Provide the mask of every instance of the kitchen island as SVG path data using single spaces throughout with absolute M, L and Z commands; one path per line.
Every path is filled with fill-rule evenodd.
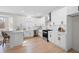
M 16 46 L 22 45 L 23 41 L 23 31 L 5 31 L 10 37 L 9 41 L 10 42 L 6 43 L 6 47 L 8 48 L 12 48 Z
M 25 30 L 26 31 L 20 30 L 16 30 L 18 31 L 3 31 L 6 32 L 10 37 L 9 43 L 6 43 L 6 47 L 11 48 L 15 47 L 16 46 L 22 45 L 22 44 L 24 40 L 24 38 L 31 37 L 33 37 L 33 35 L 34 37 L 33 30 L 29 31 Z

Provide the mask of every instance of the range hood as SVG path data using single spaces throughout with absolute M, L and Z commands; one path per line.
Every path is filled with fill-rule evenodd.
M 49 12 L 49 21 L 51 21 L 51 12 Z

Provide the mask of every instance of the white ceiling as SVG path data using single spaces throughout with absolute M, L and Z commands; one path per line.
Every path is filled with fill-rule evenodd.
M 17 14 L 28 15 L 34 15 L 32 16 L 39 15 L 45 15 L 49 13 L 49 12 L 53 12 L 53 11 L 63 7 L 65 6 L 0 6 L 0 12 L 4 12 Z

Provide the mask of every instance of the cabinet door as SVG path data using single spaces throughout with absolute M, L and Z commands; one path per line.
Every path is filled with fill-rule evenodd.
M 29 36 L 29 32 L 28 31 L 24 31 L 24 37 L 28 37 Z
M 17 32 L 12 35 L 16 35 L 15 36 L 14 40 L 15 46 L 21 45 L 23 41 L 23 32 Z
M 52 41 L 52 31 L 48 31 L 48 39 L 51 43 Z
M 37 34 L 41 37 L 43 37 L 42 34 L 43 36 L 42 30 L 39 30 L 39 34 Z
M 62 8 L 56 11 L 52 12 L 52 17 L 51 15 L 52 21 L 54 24 L 55 25 L 60 25 L 62 21 L 64 25 L 65 23 L 66 25 L 66 18 L 67 12 L 67 8 Z
M 55 35 L 55 43 L 57 46 L 63 48 L 60 46 L 64 44 L 60 43 L 62 42 L 62 36 L 61 38 L 62 35 L 60 33 L 56 32 Z
M 65 35 L 62 35 L 61 38 L 61 45 L 60 43 L 61 47 L 61 48 L 65 49 L 66 47 L 66 40 Z
M 51 39 L 52 43 L 54 43 L 55 37 L 55 33 L 53 31 L 51 35 L 52 36 Z
M 66 47 L 66 44 L 65 33 L 61 33 L 63 32 L 60 33 L 60 32 L 57 34 L 57 38 L 55 40 L 56 45 L 63 49 L 67 48 Z
M 34 35 L 33 31 L 25 31 L 24 33 L 24 37 L 30 37 Z
M 21 45 L 23 41 L 23 32 L 10 32 L 10 48 L 11 48 L 15 46 Z
M 34 33 L 32 32 L 34 31 L 29 31 L 29 36 L 31 36 L 32 37 Z
M 58 47 L 59 46 L 59 42 L 57 32 L 55 32 L 55 33 L 54 36 L 55 34 L 54 40 L 55 38 L 55 43 Z

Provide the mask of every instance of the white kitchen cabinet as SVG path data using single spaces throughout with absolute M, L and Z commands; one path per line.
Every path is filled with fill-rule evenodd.
M 22 45 L 23 41 L 23 32 L 19 31 L 5 31 L 9 36 L 10 34 L 10 38 L 9 43 L 6 43 L 6 48 L 12 48 L 16 46 Z
M 62 47 L 65 51 L 66 49 L 66 38 L 65 33 L 61 33 L 61 39 L 60 43 L 61 49 Z
M 42 30 L 38 30 L 38 36 L 43 37 L 43 34 Z
M 67 14 L 70 15 L 74 14 L 79 12 L 78 10 L 78 6 L 68 6 L 67 9 Z
M 51 15 L 52 15 L 51 18 L 52 20 L 51 21 L 53 24 L 53 28 L 52 41 L 51 42 L 55 44 L 59 47 L 65 50 L 66 51 L 68 51 L 71 47 L 72 46 L 68 47 L 70 44 L 68 41 L 69 41 L 67 38 L 67 23 L 68 19 L 67 21 L 68 12 L 67 14 L 68 10 L 68 7 L 64 7 L 58 10 L 54 11 L 53 11 Z M 63 26 L 63 27 L 65 30 L 65 32 L 58 32 L 58 28 L 61 26 Z M 62 22 L 63 22 L 63 23 L 62 24 Z M 53 39 L 54 39 L 54 40 L 53 41 Z
M 52 41 L 52 31 L 48 31 L 48 39 L 51 43 Z
M 55 41 L 55 32 L 53 30 L 51 34 L 52 34 L 51 37 L 52 35 L 51 39 L 51 42 L 54 43 Z
M 32 30 L 28 31 L 24 31 L 24 37 L 33 37 L 34 33 L 33 34 L 33 30 L 31 31 Z
M 58 38 L 59 36 L 58 37 L 58 32 L 50 31 L 48 33 L 48 40 L 53 43 L 57 45 L 57 46 L 61 45 L 58 43 L 60 43 Z
M 60 37 L 58 36 L 58 32 L 55 32 L 54 35 L 55 36 L 54 39 L 54 43 L 58 46 L 60 47 Z
M 34 26 L 45 26 L 45 18 L 43 17 L 41 18 L 32 18 Z
M 23 41 L 23 32 L 14 32 L 13 36 L 14 34 L 14 46 L 22 45 Z
M 72 38 L 72 30 L 71 29 L 74 27 L 72 26 L 72 21 L 69 20 L 74 20 L 75 21 L 76 19 L 79 19 L 79 18 L 76 18 L 74 19 L 74 17 L 71 18 L 71 16 L 75 16 L 78 15 L 79 11 L 78 10 L 79 9 L 78 6 L 68 6 L 68 7 L 65 7 L 60 9 L 52 12 L 51 16 L 52 15 L 51 18 L 52 20 L 51 21 L 53 23 L 53 31 L 54 33 L 52 34 L 52 40 L 50 39 L 51 42 L 64 49 L 65 51 L 68 51 L 70 49 L 73 48 L 73 46 L 76 47 L 78 49 L 76 46 L 78 46 L 78 44 L 75 43 L 75 46 L 73 45 L 76 40 L 73 41 L 73 38 L 75 36 L 75 39 L 77 35 L 74 35 Z M 65 32 L 58 32 L 58 26 L 60 26 L 61 25 L 61 21 L 63 21 L 64 29 L 65 29 Z M 78 22 L 77 20 L 76 22 Z M 78 32 L 78 31 L 75 31 Z M 78 28 L 78 27 L 77 27 Z M 74 30 L 74 29 L 73 29 Z M 74 31 L 73 31 L 74 32 Z M 54 39 L 54 40 L 53 40 Z
M 51 17 L 52 21 L 54 24 L 55 25 L 60 25 L 61 23 L 62 21 L 65 26 L 67 22 L 65 21 L 67 21 L 66 18 L 67 13 L 65 12 L 67 12 L 67 8 L 62 8 L 62 9 L 52 12 L 51 16 L 52 15 Z
M 65 32 L 54 32 L 54 35 L 52 35 L 53 37 L 51 38 L 55 40 L 52 40 L 52 43 L 56 44 L 57 46 L 64 49 L 65 51 L 66 47 L 66 41 L 64 40 L 66 40 L 65 36 Z
M 66 48 L 66 39 L 65 32 L 58 32 L 58 34 L 59 46 L 64 49 Z

